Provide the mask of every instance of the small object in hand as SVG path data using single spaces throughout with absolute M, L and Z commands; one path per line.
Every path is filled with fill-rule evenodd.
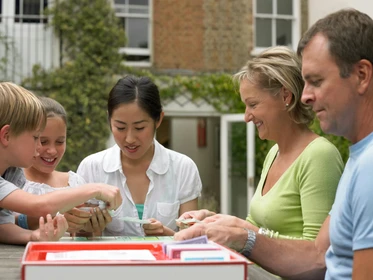
M 118 217 L 117 219 L 127 222 L 137 223 L 142 224 L 150 224 L 151 222 L 150 220 L 146 219 L 140 219 L 132 217 Z
M 84 203 L 84 206 L 78 208 L 80 209 L 80 210 L 88 212 L 93 208 L 98 207 L 102 210 L 106 208 L 106 203 L 103 201 L 95 199 L 91 199 Z
M 194 218 L 189 218 L 191 219 L 176 219 L 176 223 L 177 222 L 183 225 L 184 229 L 186 227 L 189 227 L 195 224 L 195 223 L 199 223 L 200 221 Z

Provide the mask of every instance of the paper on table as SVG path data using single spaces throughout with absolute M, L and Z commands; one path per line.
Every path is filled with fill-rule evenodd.
M 151 222 L 151 221 L 146 219 L 144 220 L 132 217 L 117 217 L 116 219 L 122 220 L 122 221 L 135 223 L 146 224 L 150 224 Z
M 152 261 L 156 260 L 153 254 L 148 250 L 82 250 L 78 251 L 71 251 L 51 253 L 46 254 L 46 261 L 52 261 L 56 260 L 60 261 L 73 260 L 134 260 L 141 260 Z

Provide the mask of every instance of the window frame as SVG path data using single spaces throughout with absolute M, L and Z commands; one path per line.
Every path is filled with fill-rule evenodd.
M 266 49 L 272 46 L 276 46 L 276 20 L 280 19 L 291 20 L 292 22 L 291 27 L 292 25 L 292 39 L 291 46 L 293 50 L 296 50 L 300 37 L 301 14 L 300 10 L 301 10 L 300 0 L 292 0 L 293 10 L 293 15 L 277 15 L 277 4 L 278 0 L 272 0 L 272 14 L 264 13 L 257 13 L 257 1 L 261 0 L 253 0 L 253 50 L 251 51 L 251 55 L 255 56 L 257 55 Z M 265 47 L 258 47 L 256 44 L 256 18 L 267 19 L 271 19 L 272 36 L 271 39 L 271 46 Z
M 24 24 L 46 24 L 48 23 L 48 19 L 43 13 L 43 12 L 49 5 L 50 4 L 48 0 L 38 0 L 39 2 L 39 12 L 36 16 L 36 14 L 25 14 L 24 11 L 24 3 L 28 0 L 15 0 L 14 5 L 14 23 L 19 24 L 17 23 Z M 19 10 L 17 14 L 17 8 L 17 6 Z
M 135 48 L 126 46 L 119 49 L 119 53 L 126 55 L 145 56 L 143 57 L 149 56 L 149 60 L 145 61 L 131 61 L 125 60 L 124 63 L 125 65 L 135 67 L 150 67 L 152 64 L 152 27 L 151 23 L 152 7 L 152 0 L 148 0 L 148 14 L 138 13 L 129 13 L 130 8 L 136 8 L 136 5 L 122 4 L 116 4 L 114 0 L 113 2 L 115 14 L 118 18 L 124 18 L 124 20 L 131 18 L 135 18 L 148 19 L 148 48 Z M 124 8 L 127 12 L 117 12 L 115 9 L 119 7 Z M 125 30 L 126 36 L 128 36 L 127 30 Z M 139 7 L 143 7 L 141 4 Z M 126 27 L 127 29 L 127 24 Z

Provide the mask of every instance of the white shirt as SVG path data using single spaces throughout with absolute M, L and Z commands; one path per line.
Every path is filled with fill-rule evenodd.
M 68 182 L 68 186 L 64 187 L 55 188 L 48 185 L 49 184 L 35 182 L 27 180 L 25 185 L 23 188 L 23 190 L 29 193 L 35 194 L 38 195 L 42 195 L 53 191 L 65 189 L 79 186 L 85 184 L 85 180 L 79 175 L 75 172 L 69 171 L 68 173 L 69 177 Z
M 152 161 L 146 173 L 150 182 L 144 205 L 143 219 L 154 218 L 160 221 L 163 225 L 177 231 L 175 219 L 178 219 L 180 205 L 199 197 L 201 193 L 202 185 L 197 167 L 193 161 L 187 156 L 171 150 L 167 149 L 154 140 L 155 150 Z M 118 217 L 129 217 L 138 218 L 138 213 L 130 192 L 126 182 L 126 178 L 123 172 L 120 157 L 121 152 L 119 146 L 115 145 L 113 147 L 86 157 L 80 164 L 78 168 L 77 173 L 85 179 L 87 183 L 104 183 L 116 186 L 120 189 L 123 201 L 120 207 L 112 214 L 113 220 L 106 228 L 103 233 L 105 235 L 120 236 L 144 236 L 144 231 L 141 224 L 126 222 L 118 219 Z

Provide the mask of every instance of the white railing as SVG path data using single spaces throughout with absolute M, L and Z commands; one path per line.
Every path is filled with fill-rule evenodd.
M 27 15 L 23 16 L 19 15 L 8 16 L 3 13 L 0 17 L 0 80 L 5 81 L 11 81 L 18 83 L 32 74 L 32 69 L 35 64 L 39 64 L 48 69 L 54 68 L 59 66 L 60 56 L 60 52 L 59 39 L 54 35 L 52 29 L 47 24 L 47 18 L 42 15 L 35 16 L 31 15 Z

